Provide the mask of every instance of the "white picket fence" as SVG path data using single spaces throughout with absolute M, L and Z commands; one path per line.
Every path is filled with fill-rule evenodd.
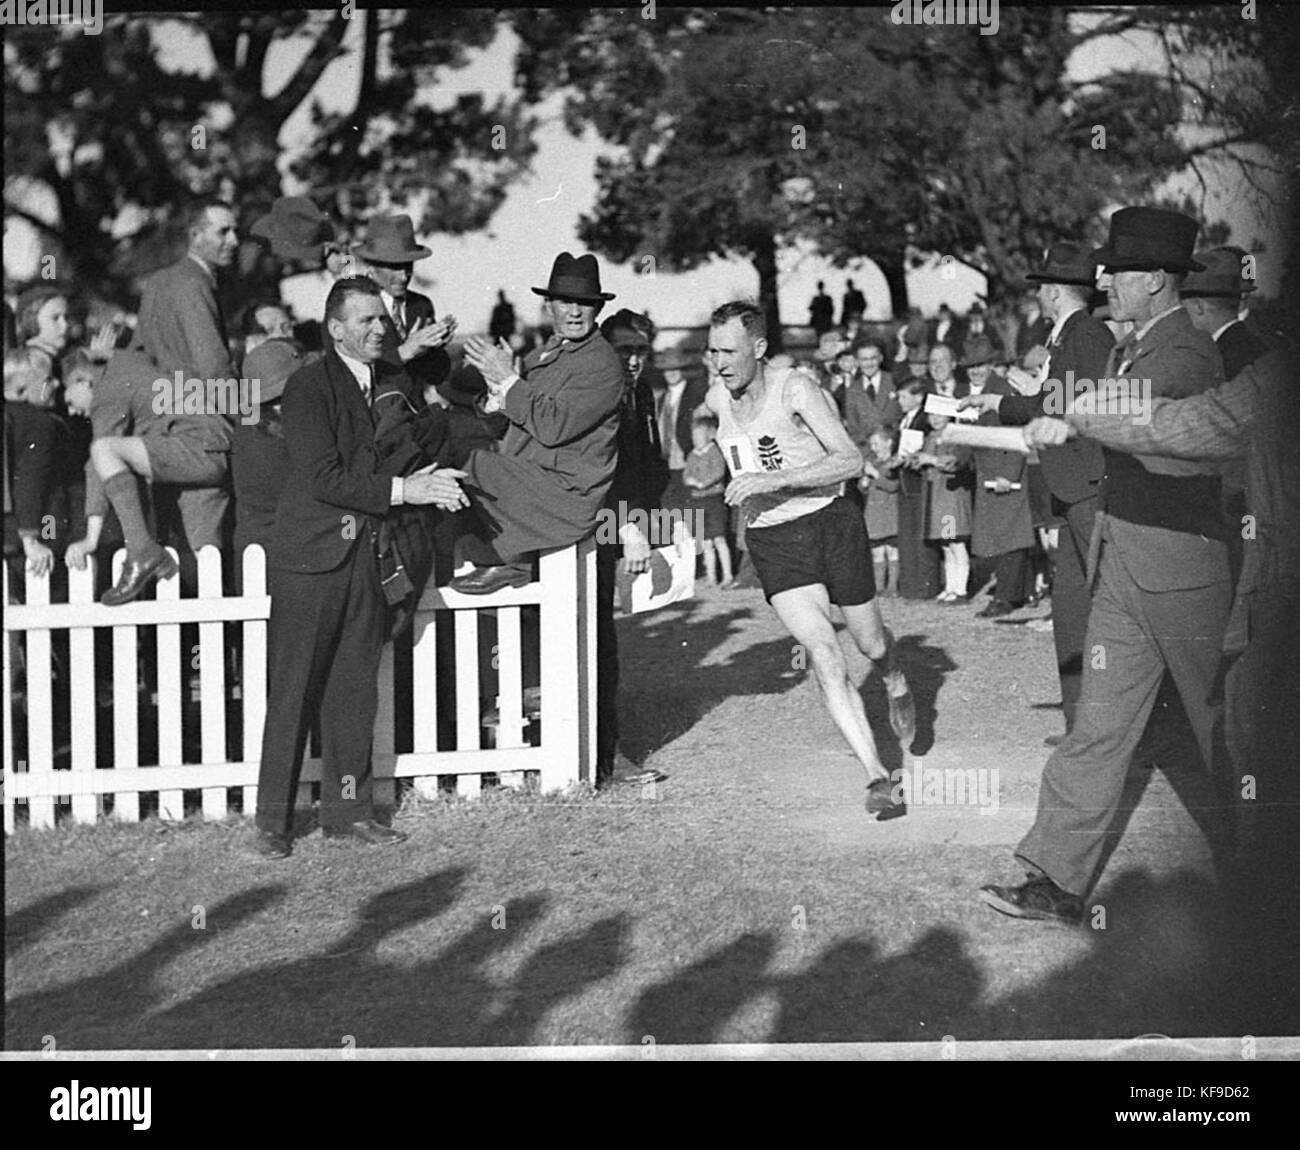
M 21 604 L 14 604 L 5 570 L 4 728 L 4 828 L 53 826 L 60 815 L 85 824 L 105 817 L 110 795 L 112 819 L 139 821 L 143 795 L 163 820 L 185 817 L 185 792 L 200 792 L 203 817 L 222 820 L 236 808 L 254 812 L 267 686 L 267 623 L 270 609 L 263 550 L 253 545 L 243 553 L 243 594 L 222 595 L 221 556 L 211 547 L 197 555 L 197 596 L 182 597 L 179 575 L 158 583 L 155 598 L 113 608 L 94 602 L 94 570 L 69 572 L 67 602 L 51 603 L 50 579 L 27 577 Z M 410 778 L 418 794 L 432 795 L 451 788 L 461 795 L 476 796 L 487 773 L 506 786 L 522 786 L 533 771 L 545 792 L 593 779 L 595 744 L 595 546 L 591 541 L 542 554 L 537 584 L 478 597 L 430 586 L 422 597 L 410 636 L 409 675 L 396 673 L 394 643 L 384 647 L 373 755 L 376 802 L 392 803 L 399 778 Z M 524 708 L 523 608 L 539 608 L 541 715 L 531 732 Z M 309 747 L 297 800 L 309 805 L 321 766 Z M 111 650 L 111 710 L 106 707 L 109 683 L 96 683 L 96 643 Z M 495 615 L 496 635 L 489 668 L 481 666 L 480 629 Z M 451 611 L 452 651 L 437 652 L 436 618 Z M 149 684 L 141 689 L 142 654 L 156 659 Z M 197 624 L 198 642 L 183 650 L 182 627 Z M 494 740 L 483 718 L 494 703 L 499 713 Z M 453 691 L 437 680 L 452 658 Z M 141 708 L 147 721 L 149 755 L 142 755 Z M 228 644 L 227 624 L 242 632 L 242 643 Z M 119 551 L 111 568 L 115 580 L 125 558 Z M 397 683 L 409 684 L 409 698 L 398 699 Z M 452 715 L 439 714 L 451 697 Z M 397 714 L 409 718 L 398 732 Z

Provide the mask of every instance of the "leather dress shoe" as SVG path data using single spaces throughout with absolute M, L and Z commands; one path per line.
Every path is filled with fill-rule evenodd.
M 465 594 L 490 594 L 507 587 L 523 587 L 532 581 L 531 568 L 510 563 L 489 567 L 478 567 L 464 575 L 452 579 L 449 584 L 450 589 Z
M 873 780 L 867 787 L 866 807 L 868 814 L 874 814 L 877 821 L 886 821 L 906 815 L 907 809 L 905 802 L 894 800 L 894 782 L 890 777 Z
M 1010 604 L 1001 602 L 997 600 L 993 600 L 980 611 L 976 613 L 976 618 L 999 618 L 1012 613 L 1017 609 Z
M 292 847 L 290 838 L 287 834 L 258 828 L 249 847 L 253 853 L 264 859 L 280 859 L 288 857 L 291 853 Z
M 372 817 L 336 827 L 323 827 L 323 834 L 326 839 L 357 839 L 369 845 L 376 846 L 394 845 L 405 841 L 408 837 L 406 833 L 384 826 Z
M 1004 914 L 1019 918 L 1058 922 L 1073 926 L 1080 925 L 1083 917 L 1082 899 L 1065 891 L 1046 876 L 1030 876 L 1023 885 L 1015 887 L 988 885 L 981 887 L 981 897 L 986 904 Z
M 178 571 L 178 564 L 165 549 L 158 547 L 155 551 L 138 558 L 128 556 L 117 584 L 103 594 L 101 601 L 106 606 L 122 605 L 136 599 L 154 579 L 170 577 Z

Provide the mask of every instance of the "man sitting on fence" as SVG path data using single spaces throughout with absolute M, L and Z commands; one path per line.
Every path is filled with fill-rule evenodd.
M 513 368 L 513 352 L 505 342 L 474 338 L 466 343 L 466 358 L 487 380 L 491 408 L 502 410 L 511 422 L 499 453 L 473 451 L 466 464 L 467 486 L 493 535 L 490 546 L 484 546 L 474 571 L 451 581 L 450 587 L 463 593 L 487 594 L 506 586 L 520 586 L 530 582 L 533 552 L 570 545 L 592 534 L 615 471 L 620 407 L 624 390 L 622 362 L 596 327 L 596 317 L 612 294 L 601 292 L 597 261 L 591 254 L 576 258 L 566 252 L 556 258 L 547 287 L 532 290 L 545 298 L 556 332 L 541 349 L 527 355 L 522 375 Z
M 167 416 L 146 434 L 96 439 L 92 446 L 92 462 L 121 523 L 126 545 L 126 560 L 120 580 L 101 599 L 111 607 L 136 599 L 154 579 L 174 574 L 177 564 L 154 537 L 146 521 L 137 479 L 178 488 L 175 498 L 187 546 L 195 552 L 205 545 L 221 546 L 223 523 L 229 500 L 225 484 L 232 429 L 226 417 L 236 414 L 238 383 L 229 355 L 224 324 L 215 291 L 217 270 L 231 264 L 238 242 L 235 215 L 227 203 L 205 199 L 188 211 L 188 253 L 177 263 L 157 273 L 145 284 L 134 348 L 144 352 L 158 369 L 155 411 Z M 190 411 L 189 391 L 196 380 L 202 391 L 199 411 Z
M 380 527 L 391 506 L 434 504 L 451 511 L 467 504 L 456 480 L 463 473 L 426 467 L 403 478 L 383 469 L 376 449 L 370 399 L 391 367 L 381 362 L 386 312 L 376 284 L 356 276 L 338 281 L 330 290 L 325 313 L 332 345 L 321 358 L 298 370 L 289 379 L 282 399 L 282 426 L 289 464 L 268 558 L 271 605 L 269 628 L 269 688 L 259 776 L 254 852 L 265 858 L 284 858 L 290 853 L 293 808 L 307 735 L 318 715 L 321 727 L 320 823 L 327 837 L 354 838 L 373 846 L 401 842 L 406 836 L 375 821 L 372 800 L 371 742 L 378 705 L 377 672 L 387 629 L 377 550 Z

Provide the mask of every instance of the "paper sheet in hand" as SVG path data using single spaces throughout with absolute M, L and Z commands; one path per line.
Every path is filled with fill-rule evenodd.
M 624 613 L 633 614 L 647 612 L 694 596 L 695 564 L 694 541 L 654 549 L 649 570 L 630 577 L 620 566 L 616 581 L 620 606 Z
M 927 414 L 942 416 L 966 422 L 976 423 L 981 413 L 978 408 L 958 409 L 958 399 L 929 392 L 925 397 L 924 410 Z
M 947 426 L 940 435 L 940 445 L 955 445 L 986 449 L 1015 451 L 1027 455 L 1031 452 L 1024 438 L 1023 429 L 1016 427 L 968 426 L 954 423 Z
M 924 433 L 917 429 L 909 429 L 900 430 L 899 446 L 898 450 L 900 455 L 905 455 L 919 453 L 924 448 Z

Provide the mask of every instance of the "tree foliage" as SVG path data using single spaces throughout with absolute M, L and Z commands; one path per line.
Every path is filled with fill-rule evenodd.
M 653 20 L 636 11 L 519 12 L 514 19 L 524 43 L 519 72 L 529 98 L 568 88 L 565 119 L 573 132 L 590 125 L 621 151 L 599 163 L 597 207 L 580 223 L 583 240 L 616 261 L 651 255 L 663 266 L 685 270 L 715 255 L 740 256 L 755 264 L 770 322 L 776 316 L 776 249 L 807 241 L 838 264 L 866 255 L 880 263 L 890 284 L 896 313 L 906 309 L 905 267 L 920 254 L 939 253 L 986 274 L 992 298 L 1011 290 L 1046 244 L 1063 237 L 1102 238 L 1106 209 L 1141 197 L 1194 156 L 1223 150 L 1226 138 L 1188 143 L 1181 134 L 1189 91 L 1172 72 L 1122 71 L 1084 82 L 1072 78 L 1067 63 L 1075 49 L 1111 32 L 1143 27 L 1153 13 L 1106 9 L 1084 20 L 1062 8 L 1003 8 L 997 36 L 982 36 L 971 26 L 894 26 L 886 9 L 707 10 L 659 8 Z M 1246 134 L 1263 135 L 1264 123 L 1224 96 L 1213 115 L 1237 115 Z M 1182 40 L 1184 65 L 1215 32 L 1208 22 Z M 1249 59 L 1254 32 L 1241 37 L 1239 60 Z
M 70 29 L 14 27 L 5 35 L 5 214 L 24 217 L 38 228 L 61 273 L 86 290 L 123 303 L 132 297 L 137 276 L 175 256 L 175 209 L 190 195 L 220 193 L 235 202 L 247 224 L 282 192 L 280 161 L 286 146 L 300 150 L 292 169 L 320 203 L 348 223 L 419 193 L 426 226 L 453 233 L 482 228 L 534 151 L 531 120 L 516 100 L 490 105 L 469 95 L 440 110 L 416 98 L 419 85 L 466 62 L 468 49 L 486 47 L 497 30 L 492 11 L 356 12 L 338 11 L 231 11 L 186 16 L 108 15 L 98 37 Z M 344 36 L 355 21 L 363 22 L 358 88 L 347 113 L 326 111 L 314 100 L 307 140 L 283 140 L 286 122 L 308 98 L 329 64 L 347 53 Z M 160 64 L 156 34 L 166 24 L 182 23 L 215 65 L 205 73 L 168 70 Z M 268 55 L 284 41 L 301 49 L 287 75 L 268 68 Z M 56 210 L 46 213 L 31 209 L 33 186 L 52 191 Z

